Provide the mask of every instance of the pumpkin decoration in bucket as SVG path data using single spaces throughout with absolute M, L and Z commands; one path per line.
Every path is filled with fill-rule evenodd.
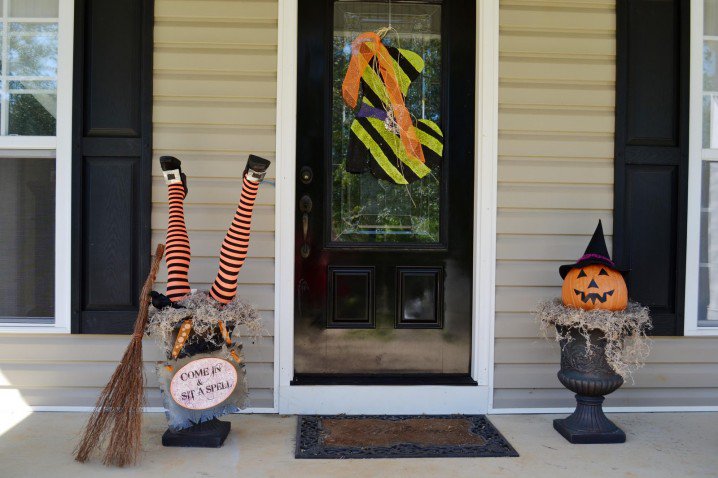
M 586 310 L 599 309 L 614 311 L 624 310 L 627 306 L 628 300 L 627 287 L 622 272 L 618 270 L 609 256 L 601 223 L 600 220 L 584 254 L 576 263 L 560 266 L 559 273 L 564 280 L 562 288 L 562 301 L 565 306 L 579 308 Z

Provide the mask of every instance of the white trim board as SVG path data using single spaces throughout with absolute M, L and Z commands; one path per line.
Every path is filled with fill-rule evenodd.
M 474 264 L 473 337 L 471 371 L 479 386 L 290 386 L 293 375 L 294 300 L 294 246 L 296 143 L 297 22 L 298 0 L 278 0 L 278 59 L 276 153 L 277 162 L 275 306 L 275 402 L 280 413 L 485 413 L 489 408 L 493 390 L 493 366 L 496 224 L 498 115 L 498 74 L 499 0 L 477 0 L 476 17 L 476 43 L 475 154 L 476 162 L 474 186 L 475 209 L 474 228 Z
M 690 7 L 690 39 L 689 110 L 689 150 L 687 216 L 685 299 L 684 318 L 684 335 L 694 335 L 699 331 L 697 322 L 699 291 L 699 259 L 701 215 L 700 210 L 701 203 L 702 135 L 702 127 L 695 127 L 702 124 L 702 60 L 703 29 L 702 20 L 703 0 L 696 1 L 692 0 Z

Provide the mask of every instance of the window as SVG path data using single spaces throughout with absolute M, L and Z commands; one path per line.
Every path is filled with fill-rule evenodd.
M 69 331 L 70 235 L 71 104 L 72 40 L 73 0 L 0 0 L 0 332 L 17 330 L 58 331 Z
M 690 144 L 687 266 L 686 283 L 685 335 L 718 335 L 718 0 L 693 0 L 691 7 Z

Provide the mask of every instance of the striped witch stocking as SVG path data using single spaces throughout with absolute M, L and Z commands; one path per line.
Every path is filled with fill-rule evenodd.
M 211 297 L 223 304 L 230 303 L 237 293 L 237 278 L 246 258 L 249 242 L 250 228 L 253 208 L 259 187 L 269 164 L 267 160 L 251 155 L 248 161 L 248 165 L 243 180 L 243 184 L 239 203 L 232 222 L 223 242 L 220 251 L 219 270 L 210 292 Z
M 188 279 L 188 275 L 190 263 L 190 243 L 186 228 L 184 213 L 184 200 L 186 196 L 186 191 L 182 181 L 177 181 L 178 177 L 168 184 L 169 219 L 166 240 L 166 252 L 165 257 L 168 271 L 167 296 L 172 302 L 177 302 L 190 293 L 190 285 Z

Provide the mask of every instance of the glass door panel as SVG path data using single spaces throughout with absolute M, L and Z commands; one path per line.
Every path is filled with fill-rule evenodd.
M 359 99 L 361 106 L 353 111 L 342 99 L 342 86 L 352 54 L 352 43 L 358 35 L 391 26 L 382 41 L 390 51 L 398 50 L 403 58 L 416 59 L 416 63 L 405 67 L 420 70 L 409 73 L 413 80 L 400 71 L 398 81 L 405 92 L 405 103 L 414 123 L 442 126 L 441 34 L 441 4 L 340 1 L 335 3 L 332 54 L 331 181 L 331 243 L 439 243 L 441 239 L 441 166 L 434 167 L 423 178 L 402 184 L 378 178 L 367 172 L 357 174 L 357 158 L 350 159 L 350 149 L 366 146 L 355 139 L 352 146 L 351 129 L 359 125 L 357 109 L 369 106 L 380 110 L 376 116 L 392 111 L 387 99 L 366 94 L 367 84 L 362 80 L 362 94 Z M 389 164 L 383 165 L 400 179 L 411 174 L 410 167 L 393 153 L 402 151 L 402 143 L 399 135 L 376 117 L 363 119 L 381 126 L 370 131 L 376 141 L 371 143 L 379 148 Z M 380 83 L 382 78 L 373 63 L 373 79 Z M 364 155 L 361 161 L 376 161 L 371 153 Z M 406 65 L 406 61 L 399 60 L 400 65 Z

